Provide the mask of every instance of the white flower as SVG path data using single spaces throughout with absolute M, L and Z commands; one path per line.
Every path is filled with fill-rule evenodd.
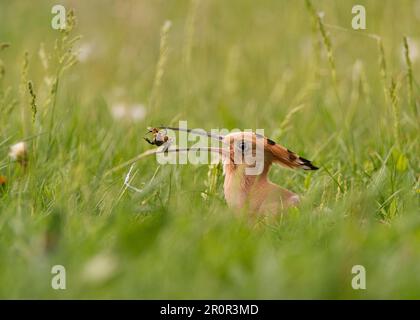
M 136 122 L 140 121 L 144 119 L 146 115 L 146 109 L 144 105 L 142 104 L 135 104 L 129 105 L 122 103 L 118 103 L 114 105 L 113 105 L 111 109 L 111 113 L 115 120 L 130 120 Z
M 123 104 L 119 104 L 121 103 L 114 105 L 111 110 L 111 112 L 114 118 L 117 119 L 121 119 L 125 117 L 126 117 L 127 113 L 126 106 Z
M 321 11 L 320 11 L 316 13 L 318 14 L 317 15 L 322 19 L 325 17 L 325 12 Z
M 172 25 L 172 22 L 170 20 L 166 20 L 164 23 L 163 27 L 162 28 L 162 32 L 164 33 L 168 32 Z
M 117 267 L 117 262 L 114 256 L 107 254 L 102 253 L 95 256 L 90 260 L 86 264 L 83 270 L 83 275 L 82 273 L 83 278 L 87 281 L 96 283 L 105 281 L 110 278 L 115 271 Z
M 80 62 L 85 62 L 90 58 L 92 54 L 94 49 L 94 45 L 91 43 L 86 42 L 86 43 L 81 44 L 77 52 L 77 57 Z
M 14 160 L 22 162 L 26 161 L 27 157 L 27 147 L 25 142 L 18 142 L 10 147 L 10 149 L 9 156 Z
M 138 121 L 144 119 L 146 115 L 146 108 L 141 104 L 134 104 L 136 105 L 132 105 L 131 108 L 130 112 L 131 114 L 131 118 L 136 121 Z

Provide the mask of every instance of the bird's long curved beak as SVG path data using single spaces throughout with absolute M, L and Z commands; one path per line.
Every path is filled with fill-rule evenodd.
M 224 137 L 223 135 L 219 135 L 204 131 L 191 129 L 174 127 L 164 126 L 159 126 L 155 128 L 162 129 L 166 129 L 170 130 L 186 132 L 191 133 L 197 135 L 206 136 L 219 141 L 223 141 Z

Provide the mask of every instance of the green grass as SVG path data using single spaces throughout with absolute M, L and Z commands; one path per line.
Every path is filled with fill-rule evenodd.
M 420 242 L 419 89 L 420 60 L 407 58 L 420 38 L 417 1 L 358 1 L 367 7 L 367 31 L 351 31 L 351 1 L 312 1 L 313 10 L 326 12 L 319 21 L 304 1 L 203 1 L 73 1 L 77 23 L 73 29 L 62 33 L 50 27 L 52 1 L 22 2 L 3 1 L 0 5 L 0 43 L 9 43 L 0 50 L 0 172 L 8 181 L 0 190 L 0 298 L 229 298 L 420 298 Z M 322 169 L 312 173 L 273 168 L 270 174 L 273 181 L 302 195 L 302 206 L 276 218 L 253 221 L 228 209 L 223 199 L 222 176 L 217 168 L 203 165 L 159 166 L 153 156 L 136 163 L 132 185 L 145 188 L 143 194 L 127 190 L 123 184 L 129 166 L 107 175 L 107 171 L 151 148 L 142 138 L 148 125 L 175 124 L 186 119 L 191 128 L 264 128 L 267 135 L 312 161 Z M 148 115 L 139 122 L 114 119 L 110 110 L 116 102 L 145 104 Z M 28 145 L 28 167 L 10 160 L 8 147 L 24 139 Z M 67 290 L 51 289 L 51 267 L 57 263 L 66 267 Z M 352 265 L 366 266 L 367 290 L 352 290 Z M 77 62 L 73 53 L 79 48 L 92 48 L 88 60 Z M 168 19 L 172 24 L 162 29 Z

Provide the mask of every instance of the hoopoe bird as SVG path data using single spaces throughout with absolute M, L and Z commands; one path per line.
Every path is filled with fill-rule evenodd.
M 315 170 L 319 169 L 308 160 L 299 156 L 286 148 L 265 137 L 261 137 L 261 145 L 262 153 L 260 157 L 256 156 L 255 151 L 258 147 L 258 135 L 250 132 L 239 132 L 226 135 L 223 139 L 223 143 L 228 146 L 229 153 L 222 153 L 225 178 L 224 183 L 224 195 L 228 205 L 234 208 L 239 208 L 247 207 L 254 212 L 267 212 L 272 213 L 279 212 L 291 206 L 297 205 L 300 199 L 298 195 L 271 182 L 268 176 L 269 171 L 273 163 L 281 165 L 293 169 L 298 168 L 306 170 Z M 247 174 L 246 170 L 256 167 L 258 161 L 261 161 L 261 168 L 258 174 Z M 246 161 L 247 153 L 252 153 L 251 161 Z M 237 163 L 238 152 L 242 160 Z
M 167 148 L 145 153 L 144 155 L 169 152 L 202 151 L 216 152 L 222 156 L 223 170 L 225 176 L 224 185 L 224 196 L 229 207 L 236 209 L 246 208 L 256 213 L 274 213 L 281 212 L 289 207 L 298 205 L 300 198 L 296 193 L 279 186 L 269 180 L 268 174 L 273 162 L 292 169 L 315 170 L 319 169 L 311 163 L 311 162 L 268 138 L 252 132 L 236 132 L 225 135 L 217 135 L 199 130 L 161 126 L 152 131 L 156 133 L 162 129 L 166 130 L 185 131 L 193 134 L 204 135 L 217 140 L 223 145 L 219 148 L 207 148 L 203 147 L 193 148 Z

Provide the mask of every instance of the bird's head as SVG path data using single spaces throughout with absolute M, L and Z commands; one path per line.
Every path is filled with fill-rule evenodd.
M 301 157 L 270 139 L 261 135 L 251 132 L 235 132 L 224 136 L 222 141 L 228 151 L 223 154 L 224 165 L 226 172 L 230 172 L 239 168 L 246 168 L 245 174 L 250 175 L 259 175 L 263 173 L 267 173 L 272 163 L 276 163 L 291 168 L 300 168 L 306 170 L 315 170 L 319 168 L 313 166 L 311 162 Z
M 245 174 L 250 175 L 258 175 L 268 170 L 269 167 L 273 161 L 273 155 L 267 147 L 267 139 L 261 136 L 251 132 L 235 132 L 225 135 L 222 141 L 224 146 L 224 148 L 228 150 L 222 154 L 224 167 L 226 173 L 231 172 L 240 168 L 245 170 Z

